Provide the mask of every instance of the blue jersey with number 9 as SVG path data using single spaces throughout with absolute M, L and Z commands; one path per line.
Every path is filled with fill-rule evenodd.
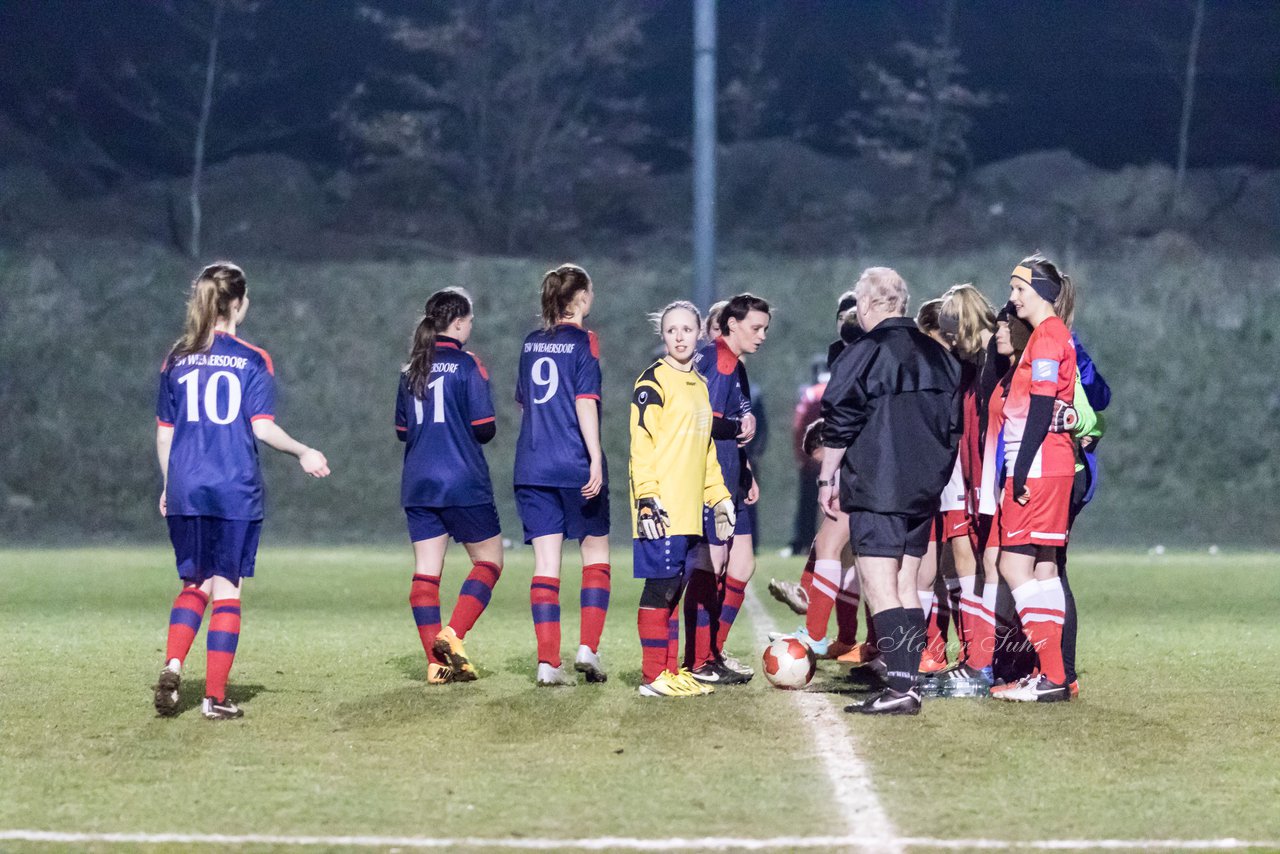
M 576 402 L 581 399 L 593 400 L 599 407 L 602 383 L 598 343 L 595 334 L 573 324 L 563 323 L 549 330 L 537 330 L 527 336 L 522 346 L 515 400 L 522 406 L 522 423 L 516 451 L 514 485 L 579 488 L 589 480 L 589 456 L 578 423 Z
M 167 359 L 161 371 L 156 410 L 157 422 L 174 430 L 168 465 L 167 514 L 177 516 L 206 516 L 235 520 L 261 520 L 264 515 L 264 492 L 252 422 L 261 419 L 274 420 L 274 368 L 268 352 L 228 334 L 217 332 L 209 351 Z

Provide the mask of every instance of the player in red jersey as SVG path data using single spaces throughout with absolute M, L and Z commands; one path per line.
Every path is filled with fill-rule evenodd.
M 462 289 L 448 288 L 431 294 L 415 332 L 410 358 L 400 377 L 395 414 L 396 435 L 405 443 L 401 496 L 414 552 L 415 570 L 410 595 L 412 611 L 428 662 L 429 684 L 474 680 L 477 674 L 466 653 L 462 640 L 484 611 L 502 571 L 503 557 L 500 527 L 483 447 L 497 433 L 487 371 L 477 356 L 462 349 L 471 335 L 474 320 L 471 299 Z M 463 584 L 448 626 L 441 628 L 439 587 L 449 537 L 463 544 L 474 566 Z
M 305 472 L 317 478 L 331 473 L 324 454 L 297 441 L 275 423 L 273 362 L 267 352 L 236 337 L 237 326 L 245 320 L 249 305 L 246 278 L 238 266 L 223 261 L 204 268 L 192 284 L 184 331 L 163 362 L 157 400 L 157 454 L 165 485 L 159 501 L 159 512 L 166 520 L 182 586 L 171 610 L 164 665 L 153 691 L 156 713 L 166 716 L 178 713 L 181 670 L 211 600 L 213 606 L 207 636 L 206 692 L 201 707 L 205 719 L 241 718 L 243 711 L 226 697 L 226 685 L 240 634 L 241 580 L 253 576 L 262 520 L 264 491 L 255 440 L 296 457 Z
M 562 547 L 566 538 L 579 540 L 582 562 L 580 642 L 574 666 L 590 682 L 606 682 L 598 651 L 610 597 L 608 470 L 600 442 L 601 373 L 597 337 L 582 327 L 593 305 L 594 291 L 590 277 L 581 267 L 568 263 L 546 273 L 541 284 L 542 328 L 528 334 L 522 346 L 515 397 L 523 410 L 515 458 L 514 485 L 526 543 L 533 545 L 535 566 L 529 594 L 537 644 L 537 685 L 575 685 L 575 678 L 562 668 L 560 656 L 560 584 Z
M 1011 304 L 1018 316 L 1034 328 L 1026 348 L 1015 367 L 1003 413 L 1006 483 L 1000 509 L 1000 574 L 1010 588 L 1021 623 L 1039 658 L 1039 676 L 1018 688 L 998 694 L 1001 699 L 1028 702 L 1057 702 L 1071 699 L 1062 659 L 1062 631 L 1066 599 L 1058 576 L 1057 553 L 1067 542 L 1071 491 L 1075 472 L 1075 449 L 1069 433 L 1052 431 L 1055 405 L 1071 406 L 1076 384 L 1076 354 L 1070 332 L 1062 317 L 1070 315 L 1074 304 L 1074 286 L 1050 261 L 1036 254 L 1020 263 L 1010 277 Z

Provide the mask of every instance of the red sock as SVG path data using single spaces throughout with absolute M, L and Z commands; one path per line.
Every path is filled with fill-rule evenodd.
M 666 669 L 668 638 L 668 611 L 664 608 L 639 608 L 637 621 L 642 655 L 642 678 L 645 683 L 651 682 Z
M 561 640 L 560 621 L 560 579 L 546 576 L 534 576 L 531 581 L 530 600 L 537 646 L 538 661 L 556 667 L 561 666 L 560 647 Z
M 810 589 L 808 609 L 806 615 L 806 629 L 809 637 L 815 640 L 821 640 L 825 638 L 833 608 L 839 592 L 841 573 L 841 566 L 838 560 L 823 559 L 816 561 L 812 584 Z
M 857 644 L 858 617 L 860 606 L 860 594 L 841 591 L 836 599 L 835 607 L 838 631 L 838 641 L 843 644 L 852 645 Z
M 712 659 L 711 625 L 720 610 L 717 578 L 712 571 L 699 569 L 690 572 L 684 598 L 684 614 L 687 632 L 692 633 L 692 643 L 686 642 L 686 665 L 691 669 L 696 669 Z
M 811 595 L 814 573 L 814 568 L 816 560 L 816 550 L 811 546 L 807 560 L 801 574 L 800 583 L 801 587 L 807 595 Z
M 665 668 L 675 674 L 680 668 L 679 648 L 680 632 L 680 613 L 678 607 L 673 607 L 668 613 L 668 630 Z
M 166 663 L 175 658 L 184 662 L 187 655 L 199 630 L 208 601 L 208 596 L 197 587 L 187 587 L 182 589 L 175 599 L 170 617 L 165 656 Z
M 744 601 L 747 582 L 725 575 L 723 599 L 720 604 L 719 621 L 719 628 L 715 635 L 716 651 L 722 656 L 727 636 L 733 625 Z
M 458 601 L 452 614 L 449 625 L 461 640 L 472 627 L 490 601 L 493 589 L 501 574 L 501 568 L 492 563 L 482 561 L 476 563 L 461 588 Z
M 237 647 L 241 623 L 241 603 L 239 599 L 221 599 L 212 601 L 212 612 L 207 637 L 206 695 L 220 702 L 226 700 L 226 685 Z
M 1036 581 L 1026 583 L 1012 592 L 1024 634 L 1031 643 L 1039 659 L 1039 669 L 1052 683 L 1065 684 L 1066 680 L 1061 648 L 1064 613 L 1040 587 Z
M 415 623 L 425 652 L 429 660 L 435 660 L 432 651 L 433 643 L 441 627 L 439 592 L 440 578 L 416 573 L 412 581 L 409 599 Z
M 580 601 L 581 616 L 580 621 L 580 644 L 588 647 L 594 652 L 598 652 L 610 600 L 610 565 L 606 563 L 589 564 L 583 568 Z
M 929 611 L 926 615 L 926 654 L 938 661 L 947 661 L 947 640 L 943 625 L 945 617 L 936 598 L 932 598 Z

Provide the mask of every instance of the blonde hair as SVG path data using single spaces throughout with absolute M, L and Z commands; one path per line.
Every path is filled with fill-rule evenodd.
M 649 314 L 648 318 L 652 325 L 655 332 L 660 336 L 662 335 L 662 326 L 666 316 L 672 311 L 681 309 L 689 311 L 694 315 L 696 328 L 701 329 L 703 324 L 702 314 L 692 302 L 685 300 L 677 300 L 668 304 L 660 311 Z
M 859 305 L 869 308 L 877 308 L 898 316 L 906 316 L 909 304 L 909 294 L 906 282 L 895 270 L 885 267 L 872 267 L 864 270 L 853 290 Z
M 727 306 L 729 302 L 728 300 L 720 300 L 711 305 L 708 311 L 703 327 L 703 336 L 709 340 L 713 338 L 715 333 L 719 331 L 719 321 L 722 313 Z
M 233 303 L 243 299 L 247 291 L 246 278 L 241 268 L 229 262 L 217 262 L 205 267 L 192 283 L 190 295 L 187 304 L 183 333 L 172 346 L 169 355 L 169 360 L 175 360 L 194 353 L 204 352 L 211 348 L 215 324 L 218 320 L 230 317 Z
M 982 332 L 994 333 L 996 326 L 995 310 L 981 292 L 970 283 L 953 285 L 944 295 L 940 313 L 940 323 L 944 323 L 954 329 L 956 353 L 962 358 L 971 360 L 984 350 Z

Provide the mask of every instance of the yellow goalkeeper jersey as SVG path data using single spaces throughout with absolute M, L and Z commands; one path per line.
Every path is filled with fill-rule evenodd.
M 703 532 L 703 507 L 730 498 L 711 438 L 712 414 L 706 382 L 695 370 L 680 371 L 663 359 L 655 362 L 640 375 L 635 384 L 630 411 L 630 475 L 633 537 L 636 529 L 636 502 L 638 498 L 657 497 L 670 518 L 668 534 L 701 536 Z

